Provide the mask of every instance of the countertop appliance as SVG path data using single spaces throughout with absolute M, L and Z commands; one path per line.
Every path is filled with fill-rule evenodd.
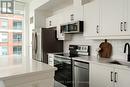
M 70 34 L 75 33 L 82 33 L 83 31 L 84 22 L 82 21 L 78 21 L 74 22 L 69 22 L 71 23 L 61 25 L 61 33 L 72 33 Z
M 54 57 L 54 66 L 58 68 L 57 69 L 55 73 L 56 73 L 55 76 L 55 80 L 60 83 L 67 87 L 73 87 L 73 77 L 72 73 L 73 75 L 72 63 L 72 59 L 77 57 L 89 55 L 91 54 L 87 52 L 90 52 L 90 46 L 84 45 L 70 45 L 69 48 L 70 52 L 68 53 L 63 53 L 55 54 Z
M 73 87 L 89 87 L 89 63 L 77 61 L 75 59 L 73 62 Z
M 56 29 L 55 27 L 53 28 L 42 28 L 33 30 L 32 37 L 32 53 L 33 59 L 37 60 L 38 61 L 45 62 L 43 63 L 48 63 L 48 57 L 47 53 L 59 52 L 63 52 L 63 41 L 61 41 L 57 40 L 56 36 L 57 32 L 56 34 Z

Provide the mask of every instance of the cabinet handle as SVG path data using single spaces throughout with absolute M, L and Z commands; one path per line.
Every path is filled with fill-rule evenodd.
M 52 21 L 49 21 L 49 26 L 52 26 Z
M 124 31 L 128 31 L 126 30 L 127 22 L 124 22 Z
M 123 31 L 123 22 L 121 22 L 120 27 L 120 31 Z
M 99 33 L 99 25 L 97 25 L 96 30 L 97 33 Z
M 113 82 L 113 72 L 111 72 L 111 82 Z
M 115 81 L 114 81 L 116 84 L 117 80 L 117 72 L 115 72 Z

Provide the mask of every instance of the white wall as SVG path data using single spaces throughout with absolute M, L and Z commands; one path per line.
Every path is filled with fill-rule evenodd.
M 28 48 L 29 46 L 29 40 L 28 42 L 29 36 L 29 4 L 27 2 L 25 5 L 25 22 L 24 35 L 25 36 L 24 39 L 24 50 L 25 48 L 24 53 L 25 53 L 24 56 L 28 56 L 29 52 Z
M 34 0 L 30 3 L 29 4 L 29 18 L 32 17 L 33 17 L 33 19 L 35 19 L 35 13 L 36 9 L 42 5 L 49 1 L 50 0 Z M 34 22 L 34 23 L 30 24 L 29 25 L 29 34 L 28 32 L 29 36 L 28 43 L 29 41 L 28 45 L 29 53 L 28 54 L 31 59 L 32 57 L 32 29 L 35 29 L 35 25 L 35 20 L 33 20 Z M 39 15 L 40 15 L 40 14 L 39 13 Z

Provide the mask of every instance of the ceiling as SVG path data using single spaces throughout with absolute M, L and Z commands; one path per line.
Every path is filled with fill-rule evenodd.
M 15 0 L 17 1 L 26 2 L 24 3 L 29 3 L 34 0 Z

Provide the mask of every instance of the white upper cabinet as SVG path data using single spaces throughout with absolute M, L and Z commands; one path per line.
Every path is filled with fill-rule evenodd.
M 81 20 L 82 22 L 83 18 L 83 9 L 82 0 L 73 0 L 73 11 L 74 17 L 74 21 L 78 21 Z
M 124 5 L 124 0 L 100 0 L 101 6 L 101 22 L 102 34 L 103 36 L 112 35 L 120 35 L 121 33 L 122 31 L 123 33 L 123 23 L 124 11 L 124 7 L 123 9 Z
M 69 14 L 68 13 L 70 12 L 65 12 L 67 13 L 60 13 L 47 18 L 46 19 L 46 28 L 55 27 L 56 27 L 57 31 L 57 36 L 58 40 L 70 40 L 71 39 L 71 35 L 66 35 L 61 32 L 60 28 L 61 24 L 62 24 L 66 23 L 70 21 Z M 66 16 L 63 16 L 64 15 Z
M 46 19 L 46 28 L 52 27 L 56 27 L 58 22 L 55 21 L 57 20 L 58 21 L 55 15 L 47 18 Z
M 130 33 L 130 1 L 128 0 L 91 0 L 85 4 L 84 7 L 84 18 L 85 24 L 84 28 L 85 26 L 84 36 L 93 36 L 97 37 L 97 36 L 105 38 L 108 38 L 108 36 L 112 37 L 113 39 L 115 38 L 119 38 L 118 36 L 120 36 L 120 40 L 121 39 L 125 39 L 129 37 Z
M 100 17 L 98 16 L 100 16 L 99 1 L 100 0 L 92 0 L 92 1 L 84 5 L 84 13 L 83 11 L 84 15 L 84 36 L 96 36 L 100 34 L 101 33 L 100 26 Z
M 124 35 L 130 35 L 130 0 L 123 0 L 125 1 L 125 7 L 124 5 L 125 8 L 125 12 L 124 10 L 125 14 L 124 25 Z

